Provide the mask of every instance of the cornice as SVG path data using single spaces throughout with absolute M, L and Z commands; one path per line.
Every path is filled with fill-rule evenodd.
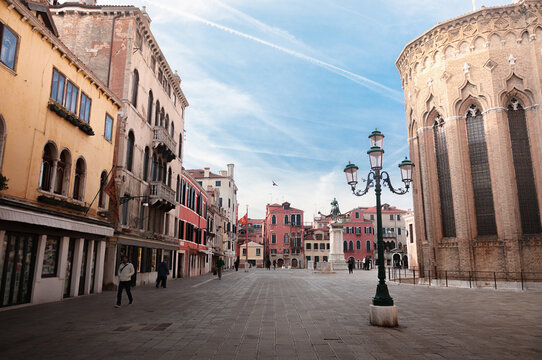
M 114 103 L 118 108 L 122 108 L 122 102 L 97 76 L 57 37 L 41 22 L 34 15 L 27 7 L 18 0 L 1 0 L 8 4 L 8 10 L 15 10 L 21 17 L 21 22 L 26 22 L 32 27 L 32 31 L 39 32 L 42 36 L 42 40 L 48 41 L 51 45 L 53 50 L 57 50 L 61 55 L 62 58 L 66 58 L 78 71 L 83 73 L 85 78 L 90 80 L 91 84 L 95 86 L 106 98 Z
M 443 53 L 447 46 L 465 42 L 471 43 L 480 36 L 488 42 L 490 36 L 494 34 L 504 35 L 510 32 L 518 32 L 518 37 L 526 29 L 542 26 L 542 0 L 524 0 L 520 2 L 502 6 L 484 7 L 476 11 L 439 23 L 407 44 L 400 54 L 395 64 L 403 78 L 406 71 L 423 58 L 433 55 L 437 51 Z

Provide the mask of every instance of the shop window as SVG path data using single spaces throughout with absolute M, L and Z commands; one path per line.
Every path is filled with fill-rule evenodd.
M 44 253 L 43 263 L 42 270 L 42 278 L 51 277 L 56 277 L 57 275 L 58 260 L 60 243 L 60 238 L 52 236 L 47 236 Z

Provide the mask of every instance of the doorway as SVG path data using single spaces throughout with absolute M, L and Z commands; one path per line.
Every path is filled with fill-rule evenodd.
M 291 263 L 291 267 L 293 268 L 297 268 L 298 266 L 298 260 L 294 258 L 295 259 L 292 259 Z
M 70 297 L 73 269 L 73 264 L 75 249 L 75 239 L 70 237 L 69 242 L 68 253 L 66 267 L 66 277 L 64 287 L 64 298 Z
M 33 279 L 35 258 L 37 249 L 38 235 L 9 232 L 6 232 L 1 244 L 2 248 L 3 266 L 0 266 L 0 307 L 20 304 L 29 303 L 31 299 L 31 295 Z
M 278 259 L 277 261 L 277 265 L 280 269 L 282 267 L 284 263 L 283 259 Z

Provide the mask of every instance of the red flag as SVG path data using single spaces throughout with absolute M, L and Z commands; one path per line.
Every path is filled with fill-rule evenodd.
M 248 221 L 248 213 L 240 219 L 238 221 L 238 226 L 240 227 L 242 226 L 246 226 Z
M 106 186 L 104 187 L 104 191 L 110 198 L 110 210 L 113 214 L 114 216 L 114 220 L 117 221 L 119 220 L 119 216 L 118 199 L 116 188 L 115 179 L 116 175 L 116 171 L 114 168 L 113 170 L 110 175 L 111 175 L 110 179 Z

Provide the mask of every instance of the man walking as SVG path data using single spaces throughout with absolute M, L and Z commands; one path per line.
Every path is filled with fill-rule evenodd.
M 218 275 L 218 279 L 221 280 L 222 276 L 222 268 L 225 264 L 221 256 L 217 261 L 216 266 Z
M 239 266 L 240 262 L 240 258 L 239 255 L 234 263 L 235 271 L 238 271 Z
M 276 260 L 273 260 L 273 266 L 274 270 L 276 270 L 276 266 L 277 264 Z
M 133 299 L 130 288 L 131 286 L 131 277 L 136 273 L 132 264 L 128 262 L 128 257 L 123 255 L 122 260 L 122 265 L 121 263 L 118 270 L 119 282 L 117 296 L 117 302 L 115 307 L 119 308 L 121 306 L 122 292 L 125 288 L 129 301 L 129 305 L 133 303 Z
M 162 288 L 166 288 L 166 285 L 167 277 L 169 274 L 168 258 L 164 256 L 164 260 L 158 266 L 157 270 L 158 274 L 156 282 L 156 288 L 158 288 L 161 282 Z

